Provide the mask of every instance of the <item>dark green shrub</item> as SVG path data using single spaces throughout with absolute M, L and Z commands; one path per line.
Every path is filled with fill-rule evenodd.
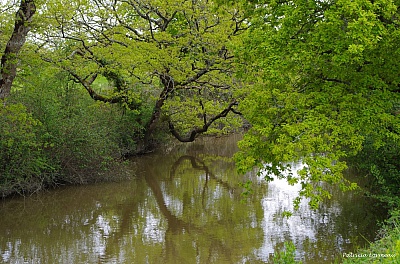
M 367 194 L 378 199 L 388 206 L 388 209 L 396 208 L 400 208 L 400 146 L 399 142 L 394 139 L 387 139 L 384 145 L 376 148 L 372 140 L 367 140 L 364 145 L 363 150 L 354 158 L 350 160 L 351 166 L 358 168 L 361 173 L 364 172 L 369 181 L 369 185 L 367 189 Z
M 0 104 L 0 196 L 4 196 L 16 192 L 30 192 L 38 190 L 42 188 L 44 184 L 51 182 L 53 177 L 53 173 L 55 169 L 47 157 L 43 152 L 43 148 L 48 145 L 36 137 L 36 133 L 40 128 L 41 124 L 38 120 L 33 118 L 32 116 L 22 104 L 17 104 L 7 103 L 6 105 Z
M 66 73 L 41 70 L 41 78 L 32 77 L 24 88 L 13 93 L 13 100 L 24 103 L 35 118 L 43 124 L 36 131 L 39 138 L 48 143 L 43 152 L 51 162 L 57 169 L 56 183 L 84 183 L 104 180 L 110 178 L 110 168 L 121 167 L 118 159 L 127 151 L 134 149 L 135 145 L 134 135 L 135 115 L 125 113 L 119 105 L 112 105 L 94 101 L 81 86 L 71 81 Z

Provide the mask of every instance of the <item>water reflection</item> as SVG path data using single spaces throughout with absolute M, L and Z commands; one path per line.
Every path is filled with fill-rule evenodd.
M 373 240 L 377 216 L 367 200 L 354 194 L 343 194 L 333 188 L 334 198 L 315 212 L 309 210 L 304 200 L 299 211 L 290 219 L 281 218 L 281 212 L 292 208 L 292 200 L 297 195 L 298 186 L 288 186 L 283 180 L 276 180 L 268 184 L 259 180 L 254 173 L 249 173 L 245 179 L 236 173 L 231 157 L 236 150 L 234 137 L 216 139 L 208 139 L 192 144 L 179 145 L 171 150 L 133 160 L 131 165 L 136 167 L 137 178 L 128 182 L 103 184 L 81 187 L 70 187 L 30 197 L 3 201 L 0 207 L 0 262 L 9 263 L 264 263 L 271 262 L 271 256 L 275 250 L 282 248 L 284 241 L 293 240 L 298 248 L 297 257 L 305 263 L 329 263 L 342 252 L 354 251 L 354 247 L 366 244 L 362 237 Z M 259 181 L 247 202 L 242 202 L 240 183 L 247 179 Z

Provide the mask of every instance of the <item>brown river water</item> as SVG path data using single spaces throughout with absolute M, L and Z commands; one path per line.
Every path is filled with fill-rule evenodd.
M 333 198 L 321 205 L 320 210 L 312 211 L 303 201 L 299 210 L 290 218 L 282 218 L 282 212 L 292 209 L 292 201 L 297 195 L 300 186 L 289 186 L 284 180 L 274 180 L 268 184 L 253 173 L 238 175 L 231 157 L 237 149 L 236 142 L 240 136 L 200 139 L 194 143 L 180 144 L 161 151 L 133 159 L 130 164 L 136 172 L 131 180 L 82 186 L 64 187 L 23 198 L 16 198 L 0 201 L 0 263 L 136 263 L 140 264 L 185 263 L 273 263 L 272 257 L 275 251 L 282 249 L 285 241 L 293 241 L 296 247 L 296 259 L 308 263 L 331 263 L 346 253 L 355 252 L 356 248 L 365 246 L 377 236 L 377 220 L 382 220 L 383 214 L 372 201 L 356 193 L 341 193 L 337 188 L 332 187 Z M 240 183 L 253 180 L 253 193 L 244 198 Z

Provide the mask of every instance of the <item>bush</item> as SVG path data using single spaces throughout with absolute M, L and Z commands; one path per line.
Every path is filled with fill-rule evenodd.
M 357 156 L 350 160 L 350 164 L 361 172 L 364 172 L 369 182 L 366 193 L 368 195 L 377 198 L 388 209 L 391 216 L 387 221 L 382 230 L 382 238 L 375 242 L 370 244 L 369 248 L 360 250 L 355 253 L 343 255 L 343 263 L 400 263 L 400 169 L 400 144 L 395 137 L 390 137 L 385 140 L 385 144 L 377 147 L 373 140 L 369 139 L 364 143 L 363 150 Z
M 23 102 L 29 108 L 32 113 L 42 124 L 37 132 L 41 139 L 49 143 L 44 150 L 46 155 L 52 162 L 53 166 L 58 168 L 57 182 L 75 183 L 79 184 L 104 180 L 110 168 L 118 167 L 119 163 L 115 161 L 128 149 L 134 148 L 135 143 L 132 139 L 132 133 L 125 133 L 128 128 L 132 130 L 133 116 L 128 116 L 116 105 L 111 105 L 97 102 L 91 99 L 87 93 L 78 85 L 69 80 L 67 75 L 60 73 L 40 79 L 34 79 L 35 85 L 16 92 L 13 99 Z
M 40 189 L 47 183 L 52 181 L 53 173 L 55 169 L 44 154 L 43 149 L 47 144 L 36 137 L 41 124 L 38 120 L 33 118 L 32 116 L 22 104 L 16 104 L 8 103 L 5 105 L 0 105 L 0 195 L 3 197 L 15 192 L 23 193 L 35 191 Z
M 376 148 L 372 140 L 367 140 L 363 148 L 362 152 L 350 161 L 351 166 L 357 168 L 360 172 L 365 174 L 369 181 L 369 184 L 367 192 L 368 195 L 376 198 L 386 205 L 388 209 L 399 208 L 400 206 L 400 143 L 394 139 L 386 139 L 385 145 Z
M 134 150 L 136 146 L 135 138 L 140 135 L 141 127 L 138 123 L 138 113 L 126 110 L 119 105 L 113 105 L 96 102 L 90 98 L 84 89 L 70 80 L 66 74 L 42 67 L 37 74 L 25 72 L 19 75 L 25 79 L 16 81 L 12 95 L 5 106 L 0 106 L 0 195 L 4 197 L 13 193 L 27 193 L 39 190 L 48 185 L 63 183 L 78 184 L 115 179 L 128 174 L 126 168 L 121 162 L 120 158 L 125 154 Z

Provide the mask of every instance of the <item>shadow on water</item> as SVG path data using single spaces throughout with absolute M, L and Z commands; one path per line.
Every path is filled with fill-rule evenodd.
M 289 220 L 280 216 L 283 211 L 292 209 L 292 200 L 296 197 L 299 186 L 290 186 L 280 179 L 267 184 L 258 178 L 254 172 L 244 176 L 237 174 L 231 157 L 236 150 L 236 142 L 240 136 L 223 138 L 206 138 L 195 143 L 180 145 L 170 149 L 131 160 L 137 175 L 132 181 L 63 188 L 27 198 L 21 198 L 4 201 L 0 204 L 0 263 L 272 263 L 271 257 L 275 250 L 281 249 L 285 241 L 293 241 L 297 247 L 296 257 L 306 263 L 330 263 L 344 252 L 351 252 L 373 240 L 377 229 L 376 223 L 381 213 L 372 206 L 373 202 L 353 193 L 344 194 L 332 187 L 333 198 L 322 205 L 318 211 L 310 211 L 305 200 L 299 210 Z M 243 203 L 242 190 L 239 184 L 248 179 L 255 181 L 253 193 Z

